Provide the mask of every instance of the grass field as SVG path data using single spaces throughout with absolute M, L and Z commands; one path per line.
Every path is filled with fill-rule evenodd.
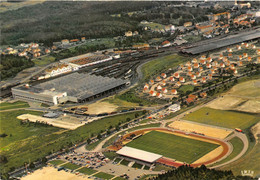
M 146 82 L 151 78 L 156 75 L 160 74 L 161 72 L 170 68 L 173 68 L 177 66 L 181 63 L 185 62 L 189 60 L 189 58 L 182 56 L 178 56 L 180 55 L 172 54 L 174 55 L 170 55 L 158 58 L 147 63 L 143 65 L 141 69 L 143 73 L 143 77 L 142 80 Z
M 127 146 L 143 150 L 154 153 L 160 154 L 166 157 L 172 158 L 182 162 L 191 163 L 218 147 L 218 145 L 196 140 L 170 134 L 156 131 L 152 131 L 148 133 L 127 144 Z
M 74 170 L 80 168 L 80 166 L 75 164 L 69 163 L 67 163 L 63 165 L 60 167 L 65 167 L 63 168 Z
M 188 91 L 192 91 L 191 92 L 194 90 L 194 86 L 192 85 L 184 85 L 180 87 L 178 91 L 182 91 L 184 94 Z
M 104 131 L 110 127 L 110 126 L 115 127 L 119 122 L 122 123 L 126 122 L 127 118 L 133 119 L 138 113 L 138 116 L 142 114 L 142 112 L 133 112 L 106 118 L 101 119 L 80 127 L 75 130 L 71 131 L 65 131 L 61 133 L 55 133 L 59 131 L 63 131 L 63 129 L 58 128 L 50 126 L 38 125 L 34 123 L 20 125 L 21 121 L 16 118 L 17 116 L 22 114 L 27 113 L 38 115 L 42 113 L 38 112 L 20 110 L 16 110 L 9 112 L 1 112 L 0 124 L 1 124 L 0 130 L 1 134 L 5 133 L 9 136 L 0 139 L 1 147 L 0 153 L 7 157 L 8 162 L 0 165 L 0 170 L 8 171 L 12 168 L 22 166 L 26 162 L 33 162 L 53 152 L 59 151 L 61 148 L 65 148 L 71 146 L 76 143 L 86 140 L 90 137 L 96 135 L 102 131 Z
M 133 168 L 141 169 L 143 166 L 143 165 L 136 163 L 134 163 L 132 167 Z
M 84 174 L 90 175 L 95 173 L 98 171 L 85 167 L 82 168 L 78 170 L 77 171 Z
M 232 159 L 234 158 L 242 151 L 243 147 L 243 143 L 240 138 L 236 137 L 235 137 L 231 139 L 230 142 L 232 144 L 233 148 L 233 150 L 231 154 L 226 158 L 221 161 L 216 163 L 217 164 L 213 164 L 216 165 L 221 164 L 227 162 Z
M 0 103 L 0 110 L 14 109 L 19 108 L 25 108 L 29 107 L 29 104 L 26 102 L 20 101 L 16 101 L 18 102 L 10 103 L 6 102 Z
M 51 164 L 55 166 L 65 163 L 67 161 L 59 160 L 53 160 L 49 162 Z
M 55 62 L 55 57 L 51 56 L 52 55 L 48 55 L 37 59 L 35 59 L 32 61 L 36 64 L 34 65 L 42 66 Z
M 110 179 L 114 177 L 114 175 L 109 174 L 102 172 L 100 172 L 94 175 L 94 176 L 99 178 L 106 179 Z
M 233 128 L 231 129 L 238 128 L 245 129 L 260 121 L 260 117 L 259 115 L 247 113 L 232 111 L 219 110 L 206 107 L 204 107 L 196 111 L 185 116 L 184 119 L 201 123 L 224 127 L 229 128 Z
M 122 165 L 129 166 L 127 165 L 131 162 L 124 159 L 119 163 Z

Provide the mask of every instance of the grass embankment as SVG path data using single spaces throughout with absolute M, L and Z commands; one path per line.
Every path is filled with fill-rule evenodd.
M 143 65 L 141 69 L 143 74 L 142 82 L 148 82 L 153 76 L 158 75 L 164 71 L 168 70 L 169 68 L 173 68 L 178 66 L 180 64 L 189 60 L 190 60 L 189 58 L 182 56 L 174 54 L 172 55 L 170 55 L 158 58 L 147 63 Z
M 30 107 L 28 103 L 26 102 L 20 101 L 16 101 L 18 102 L 10 103 L 6 102 L 0 103 L 0 111 L 3 110 L 11 109 L 24 108 Z
M 201 123 L 223 127 L 230 128 L 235 129 L 233 128 L 238 128 L 245 129 L 251 126 L 260 120 L 260 117 L 255 114 L 233 111 L 219 110 L 206 107 L 204 107 L 196 111 L 185 116 L 184 119 Z
M 213 150 L 219 146 L 220 145 L 213 144 L 206 142 L 201 141 L 187 138 L 166 133 L 156 131 L 152 131 L 148 133 L 127 144 L 127 146 L 143 150 L 150 152 L 155 153 L 183 162 L 189 163 L 189 164 L 195 161 L 209 152 Z
M 59 151 L 61 149 L 72 146 L 74 144 L 80 142 L 98 134 L 102 131 L 109 129 L 109 127 L 114 127 L 121 123 L 127 122 L 127 120 L 132 119 L 143 114 L 142 112 L 133 112 L 106 118 L 101 119 L 88 124 L 78 128 L 76 130 L 63 132 L 64 133 L 53 133 L 64 129 L 62 129 L 50 126 L 33 123 L 29 123 L 21 125 L 19 120 L 16 117 L 22 114 L 27 113 L 38 115 L 42 113 L 39 112 L 27 111 L 23 111 L 1 112 L 1 134 L 6 133 L 8 136 L 1 138 L 1 155 L 7 157 L 8 162 L 1 165 L 1 171 L 3 170 L 6 172 L 17 167 L 22 166 L 26 162 L 32 162 L 49 154 L 53 152 Z
M 240 138 L 236 137 L 233 138 L 229 141 L 232 145 L 233 146 L 233 150 L 231 154 L 226 158 L 221 161 L 214 164 L 213 166 L 227 162 L 232 159 L 234 158 L 242 151 L 243 147 L 243 143 Z

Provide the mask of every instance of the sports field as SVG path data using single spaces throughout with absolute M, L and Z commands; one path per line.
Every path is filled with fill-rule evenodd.
M 143 150 L 150 152 L 159 154 L 169 158 L 175 159 L 178 161 L 185 162 L 190 164 L 192 163 L 206 154 L 218 147 L 219 145 L 201 141 L 187 138 L 167 133 L 160 132 L 156 131 L 152 131 L 148 133 L 127 144 L 127 146 Z
M 233 128 L 231 129 L 238 128 L 245 129 L 258 122 L 260 119 L 259 115 L 250 113 L 248 113 L 233 111 L 219 110 L 206 107 L 204 107 L 196 111 L 185 116 L 184 119 L 187 120 L 212 125 L 229 128 Z

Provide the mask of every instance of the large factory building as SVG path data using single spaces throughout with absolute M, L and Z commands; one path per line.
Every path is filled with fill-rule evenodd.
M 109 95 L 126 86 L 130 82 L 120 79 L 111 78 L 80 73 L 73 73 L 68 75 L 61 77 L 39 84 L 33 86 L 27 85 L 22 85 L 12 88 L 12 93 L 14 98 L 25 100 L 34 101 L 54 105 L 52 104 L 57 104 L 64 103 L 68 101 L 72 102 L 81 103 L 92 100 L 96 98 L 104 96 Z

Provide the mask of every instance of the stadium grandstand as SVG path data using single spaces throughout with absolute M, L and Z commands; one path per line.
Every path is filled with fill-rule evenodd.
M 12 94 L 14 98 L 19 99 L 39 102 L 49 104 L 57 104 L 64 103 L 68 101 L 72 102 L 81 103 L 93 100 L 99 97 L 106 96 L 111 94 L 121 89 L 126 86 L 130 82 L 124 80 L 87 74 L 81 73 L 74 73 L 70 74 L 58 78 L 35 85 L 31 86 L 28 84 L 22 85 L 12 88 Z
M 162 155 L 157 154 L 145 151 L 130 147 L 126 146 L 124 146 L 124 147 L 116 152 L 117 154 L 125 159 L 135 161 L 135 162 L 149 166 L 150 166 L 154 163 L 159 159 L 162 158 Z

